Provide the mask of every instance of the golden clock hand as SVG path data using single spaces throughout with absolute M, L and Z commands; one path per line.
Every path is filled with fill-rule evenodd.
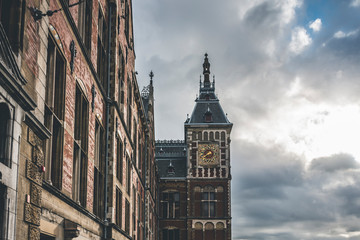
M 205 155 L 205 157 L 212 154 L 212 152 L 207 152 Z

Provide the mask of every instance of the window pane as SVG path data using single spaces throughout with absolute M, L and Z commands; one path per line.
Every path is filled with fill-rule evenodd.
M 208 200 L 209 198 L 208 199 L 208 194 L 209 193 L 206 192 L 202 193 L 202 200 Z
M 174 240 L 179 240 L 179 229 L 175 229 L 174 232 Z
M 210 202 L 210 216 L 213 217 L 215 216 L 215 202 Z
M 172 193 L 168 193 L 169 195 L 169 201 L 171 201 L 172 202 L 174 198 L 174 194 Z
M 175 202 L 179 202 L 179 193 L 174 193 L 174 200 Z
M 163 232 L 163 240 L 168 240 L 168 230 L 167 229 L 163 229 L 162 234 Z
M 208 214 L 209 207 L 208 202 L 203 202 L 202 205 L 202 216 L 208 216 L 209 212 Z
M 208 193 L 210 194 L 210 200 L 215 200 L 215 193 L 213 192 Z
M 172 230 L 170 230 L 168 231 L 169 235 L 169 240 L 174 240 L 174 231 Z
M 172 202 L 168 204 L 169 208 L 169 218 L 173 218 L 174 216 L 174 207 Z
M 166 201 L 167 199 L 167 193 L 163 193 L 162 198 L 162 200 Z

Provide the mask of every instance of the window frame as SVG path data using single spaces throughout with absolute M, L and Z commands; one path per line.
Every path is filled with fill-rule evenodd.
M 90 55 L 91 50 L 91 46 L 92 26 L 92 14 L 93 4 L 92 0 L 84 0 L 80 5 L 79 3 L 78 12 L 78 30 L 84 44 L 84 45 Z
M 6 226 L 7 216 L 7 212 L 6 208 L 7 202 L 7 186 L 1 183 L 0 184 L 0 239 L 5 239 L 5 234 L 7 230 Z
M 19 53 L 23 48 L 24 30 L 25 22 L 26 0 L 0 0 L 0 22 L 2 23 L 3 27 L 12 49 L 15 54 L 19 54 Z M 3 21 L 3 13 L 6 20 L 7 21 Z M 7 4 L 3 7 L 3 4 Z M 6 11 L 2 12 L 3 8 L 4 10 Z
M 10 168 L 11 168 L 12 157 L 13 133 L 13 108 L 7 102 L 1 101 L 0 102 L 0 108 L 1 112 L 0 123 L 1 128 L 0 131 L 0 163 L 1 163 Z M 1 99 L 1 94 L 0 96 L 0 101 Z
M 45 172 L 46 180 L 56 188 L 61 189 L 62 187 L 63 154 L 64 142 L 64 130 L 65 108 L 66 73 L 66 59 L 62 50 L 58 45 L 53 35 L 49 30 L 47 55 L 46 84 L 46 94 L 44 103 L 45 105 L 45 126 L 49 129 L 52 134 L 50 138 L 46 140 L 45 147 L 46 145 L 46 152 L 45 167 L 50 170 Z
M 215 189 L 206 189 L 208 190 L 204 190 L 201 194 L 201 216 L 209 218 L 216 217 L 216 194 Z
M 166 240 L 179 240 L 180 238 L 180 230 L 178 229 L 163 229 L 162 232 L 163 238 L 161 239 Z
M 117 144 L 116 169 L 116 176 L 120 183 L 122 184 L 123 182 L 123 166 L 124 156 L 123 152 L 124 152 L 122 140 L 121 140 L 120 136 L 117 136 L 116 138 Z
M 122 194 L 121 190 L 117 187 L 116 188 L 116 206 L 115 217 L 115 221 L 116 225 L 122 228 L 122 215 L 123 217 L 122 210 Z
M 130 204 L 128 200 L 126 198 L 125 201 L 125 232 L 129 234 L 130 234 Z
M 103 209 L 104 205 L 103 199 L 104 189 L 105 171 L 104 160 L 104 148 L 103 144 L 104 140 L 104 129 L 97 118 L 95 121 L 95 138 L 94 161 L 94 184 L 93 209 L 93 213 L 103 219 L 104 213 Z
M 106 43 L 107 37 L 107 25 L 106 21 L 105 16 L 103 13 L 100 3 L 99 3 L 98 24 L 97 45 L 97 73 L 101 84 L 104 90 L 106 90 L 106 76 L 107 64 L 106 57 L 108 49 L 107 42 Z
M 75 114 L 74 121 L 75 119 L 74 130 L 74 145 L 73 168 L 73 185 L 72 194 L 73 200 L 84 207 L 86 207 L 87 199 L 87 194 L 88 152 L 88 136 L 89 114 L 89 103 L 87 99 L 85 94 L 81 88 L 78 83 L 76 83 L 75 98 Z M 80 97 L 80 103 L 78 100 Z
M 174 219 L 179 217 L 180 213 L 180 193 L 177 191 L 167 191 L 162 193 L 162 200 L 160 201 L 162 209 L 162 217 L 165 219 Z M 177 195 L 177 200 L 176 198 Z

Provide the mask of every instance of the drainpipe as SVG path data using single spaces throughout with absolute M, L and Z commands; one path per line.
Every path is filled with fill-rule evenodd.
M 109 136 L 109 110 L 111 102 L 110 93 L 110 73 L 111 51 L 111 18 L 113 3 L 109 3 L 108 14 L 108 42 L 107 63 L 107 79 L 106 100 L 106 133 L 105 137 L 106 141 L 105 156 L 105 170 L 104 191 L 104 239 L 107 239 L 108 233 L 107 235 L 108 218 L 107 220 L 108 208 L 107 202 L 108 198 L 108 179 L 109 171 L 108 167 L 109 157 L 109 150 L 108 146 Z

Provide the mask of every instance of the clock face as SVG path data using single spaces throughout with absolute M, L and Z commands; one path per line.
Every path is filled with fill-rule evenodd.
M 207 144 L 199 144 L 198 154 L 199 160 L 199 165 L 208 165 L 206 166 L 213 165 L 217 165 L 219 162 L 219 144 L 209 143 Z

